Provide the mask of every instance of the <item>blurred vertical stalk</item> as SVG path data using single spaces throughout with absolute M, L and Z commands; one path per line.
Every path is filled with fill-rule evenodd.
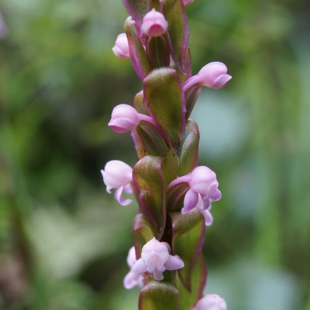
M 14 129 L 11 123 L 4 117 L 5 113 L 0 116 L 0 223 L 0 260 L 1 264 L 0 271 L 0 293 L 5 307 L 19 307 L 24 306 L 30 303 L 36 309 L 47 309 L 47 304 L 43 281 L 33 254 L 34 252 L 27 233 L 28 222 L 30 211 L 27 195 L 23 184 L 22 169 L 16 155 L 17 146 L 12 143 L 17 141 L 14 137 Z M 22 150 L 18 150 L 23 154 Z

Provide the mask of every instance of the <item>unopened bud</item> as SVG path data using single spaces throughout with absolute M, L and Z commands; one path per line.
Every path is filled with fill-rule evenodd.
M 115 55 L 120 58 L 125 59 L 130 57 L 128 41 L 127 37 L 125 33 L 122 33 L 118 35 L 113 48 L 112 49 Z
M 145 35 L 155 37 L 162 35 L 166 32 L 168 27 L 168 23 L 163 14 L 159 12 L 154 9 L 153 9 L 144 16 L 141 28 L 142 31 Z

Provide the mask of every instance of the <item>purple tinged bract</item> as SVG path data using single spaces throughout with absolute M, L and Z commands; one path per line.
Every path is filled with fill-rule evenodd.
M 167 30 L 168 26 L 168 23 L 163 14 L 159 12 L 154 9 L 153 9 L 144 16 L 141 28 L 142 32 L 147 36 L 151 37 L 155 37 L 163 35 Z
M 111 193 L 111 189 L 116 188 L 114 196 L 117 202 L 124 206 L 128 205 L 133 201 L 130 199 L 124 199 L 122 196 L 123 191 L 128 194 L 132 194 L 131 181 L 132 183 L 132 168 L 124 162 L 117 160 L 113 160 L 108 162 L 105 166 L 104 170 L 100 170 L 108 193 Z
M 145 244 L 142 249 L 141 258 L 135 262 L 132 268 L 132 271 L 139 274 L 146 272 L 152 273 L 155 280 L 159 281 L 163 279 L 163 272 L 166 270 L 176 270 L 184 267 L 184 262 L 179 256 L 175 255 L 170 255 L 170 246 L 164 242 L 160 242 L 153 237 L 150 241 Z
M 204 296 L 196 303 L 195 307 L 191 308 L 191 310 L 227 310 L 227 305 L 225 300 L 219 296 L 215 294 L 208 294 Z

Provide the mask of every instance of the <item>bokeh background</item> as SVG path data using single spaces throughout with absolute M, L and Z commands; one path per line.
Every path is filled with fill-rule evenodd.
M 106 126 L 113 108 L 118 103 L 132 103 L 133 97 L 142 87 L 128 60 L 120 60 L 110 51 L 119 32 L 123 32 L 123 24 L 127 14 L 120 0 L 0 0 L 1 21 L 0 28 L 0 310 L 137 310 L 138 289 L 127 291 L 122 286 L 123 278 L 128 271 L 125 258 L 132 244 L 131 221 L 137 209 L 136 204 L 121 208 L 107 193 L 99 171 L 109 160 L 118 159 L 133 165 L 137 159 L 129 134 L 116 134 Z M 204 89 L 191 116 L 199 123 L 201 132 L 200 164 L 209 166 L 217 172 L 223 199 L 213 204 L 214 225 L 208 228 L 204 252 L 210 269 L 206 293 L 217 293 L 226 298 L 230 310 L 310 310 L 310 6 L 308 1 L 278 0 L 196 0 L 187 9 L 189 20 L 194 74 L 208 62 L 217 60 L 226 63 L 233 78 L 226 88 L 219 90 Z

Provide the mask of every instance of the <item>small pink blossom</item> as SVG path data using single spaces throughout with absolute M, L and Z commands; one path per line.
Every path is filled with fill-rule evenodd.
M 133 247 L 131 247 L 128 253 L 127 259 L 127 263 L 130 268 L 130 270 L 126 276 L 125 277 L 123 282 L 124 286 L 126 289 L 130 289 L 136 286 L 143 287 L 144 283 L 143 282 L 143 277 L 141 274 L 133 272 L 131 269 L 137 260 L 136 259 L 135 248 Z
M 125 104 L 119 104 L 113 109 L 110 122 L 108 124 L 109 127 L 113 130 L 118 133 L 124 133 L 129 131 L 133 129 L 140 121 L 144 121 L 148 122 L 153 123 L 151 117 L 143 114 L 138 113 L 132 106 Z
M 189 310 L 227 310 L 227 305 L 225 300 L 219 296 L 215 294 L 208 294 L 204 296 L 196 303 L 195 307 L 194 307 Z
M 108 162 L 105 166 L 104 170 L 101 170 L 101 175 L 102 173 L 104 184 L 105 182 L 107 192 L 111 194 L 111 189 L 116 188 L 114 196 L 117 202 L 124 206 L 128 205 L 133 201 L 130 199 L 124 199 L 122 196 L 123 191 L 128 194 L 132 194 L 131 182 L 132 180 L 132 168 L 124 162 L 117 160 L 113 160 Z
M 205 86 L 209 88 L 213 88 L 218 89 L 223 87 L 230 81 L 232 77 L 231 76 L 227 74 L 227 69 L 226 65 L 220 62 L 211 62 L 203 67 L 198 73 L 197 75 L 193 76 L 186 81 L 183 87 L 183 90 L 186 91 L 190 88 L 199 84 Z
M 194 2 L 194 0 L 183 0 L 183 2 L 185 6 L 190 4 Z
M 122 33 L 118 35 L 113 48 L 112 49 L 115 55 L 118 57 L 123 59 L 130 58 L 129 46 L 127 37 L 125 33 Z
M 168 27 L 168 23 L 163 14 L 159 12 L 154 9 L 153 9 L 144 16 L 141 28 L 142 31 L 145 35 L 154 37 L 162 35 L 166 32 Z
M 221 193 L 218 189 L 218 182 L 216 178 L 216 174 L 209 168 L 205 166 L 198 166 L 193 171 L 186 175 L 180 177 L 176 179 L 169 184 L 169 189 L 174 186 L 181 183 L 188 183 L 190 188 L 185 195 L 184 200 L 184 205 L 181 210 L 182 214 L 186 214 L 197 206 L 197 205 L 201 196 L 203 204 L 202 210 L 207 210 L 211 206 L 211 202 L 220 200 L 221 196 Z
M 184 267 L 184 262 L 179 256 L 175 255 L 170 255 L 170 248 L 168 244 L 164 242 L 160 242 L 154 238 L 153 238 L 143 246 L 141 255 L 140 259 L 136 261 L 132 268 L 132 271 L 139 274 L 146 272 L 152 273 L 155 280 L 159 281 L 163 279 L 163 272 L 166 270 L 176 270 Z

